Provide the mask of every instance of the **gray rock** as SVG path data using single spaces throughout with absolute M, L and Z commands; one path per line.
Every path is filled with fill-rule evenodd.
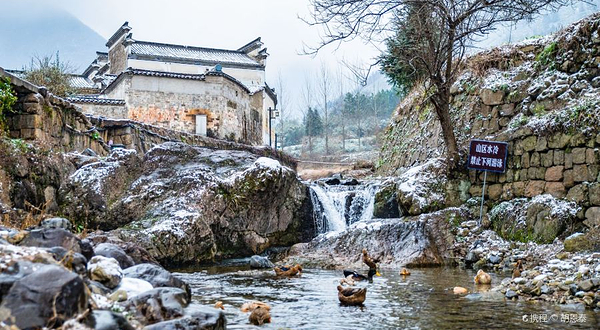
M 222 311 L 207 307 L 201 306 L 190 306 L 185 311 L 185 316 L 177 319 L 162 322 L 147 326 L 145 329 L 150 330 L 183 330 L 192 329 L 215 330 L 222 330 L 226 329 L 226 319 L 224 314 Z
M 135 328 L 120 314 L 105 310 L 95 310 L 92 312 L 92 316 L 86 319 L 85 324 L 95 330 L 134 330 Z
M 49 248 L 56 247 L 61 247 L 74 252 L 81 253 L 81 240 L 67 230 L 60 228 L 55 229 L 39 229 L 33 230 L 18 244 L 22 246 L 45 247 Z
M 95 256 L 88 262 L 88 270 L 90 279 L 101 283 L 107 287 L 111 289 L 117 287 L 120 283 L 123 277 L 123 273 L 116 259 L 112 258 L 108 258 L 101 256 Z
M 61 228 L 66 230 L 72 232 L 73 228 L 72 223 L 68 220 L 64 218 L 56 217 L 55 218 L 51 218 L 43 220 L 40 224 L 40 227 L 48 229 L 52 229 Z
M 56 261 L 60 262 L 64 265 L 68 265 L 71 269 L 71 270 L 80 275 L 86 274 L 87 268 L 87 258 L 80 253 L 71 252 L 62 247 L 55 247 L 47 249 L 50 254 L 51 253 Z
M 106 243 L 102 243 L 97 245 L 94 249 L 95 254 L 103 256 L 109 258 L 113 258 L 117 260 L 121 268 L 125 269 L 134 265 L 133 259 L 127 255 L 123 249 L 118 246 L 114 244 Z
M 579 298 L 583 298 L 585 294 L 585 291 L 577 291 L 575 294 L 575 296 Z
M 139 264 L 123 270 L 123 273 L 125 277 L 142 279 L 148 282 L 155 287 L 175 287 L 184 290 L 187 294 L 188 300 L 191 295 L 191 290 L 188 284 L 176 277 L 160 266 L 146 263 L 147 264 Z
M 253 268 L 257 269 L 266 268 L 273 268 L 274 264 L 267 258 L 262 256 L 255 255 L 250 258 L 250 267 Z
M 60 325 L 66 320 L 84 311 L 88 306 L 88 298 L 83 280 L 76 274 L 56 265 L 44 265 L 38 270 L 15 282 L 3 301 L 1 307 L 9 309 L 17 327 L 24 329 L 42 328 L 47 325 L 52 317 L 55 325 Z M 10 317 L 5 323 L 12 324 Z
M 518 294 L 514 291 L 510 289 L 506 291 L 505 297 L 508 299 L 516 299 L 518 298 Z
M 540 293 L 542 294 L 546 294 L 548 295 L 554 293 L 554 289 L 551 287 L 547 285 L 543 285 L 540 289 Z
M 585 291 L 591 291 L 594 287 L 593 281 L 589 279 L 587 280 L 586 280 L 579 282 L 578 287 L 580 290 Z
M 129 310 L 136 315 L 136 318 L 146 324 L 152 324 L 180 317 L 184 315 L 184 309 L 189 303 L 186 292 L 178 288 L 167 287 L 163 287 L 150 290 L 132 297 L 128 298 L 126 305 Z
M 8 292 L 15 282 L 30 274 L 34 272 L 34 264 L 30 262 L 22 260 L 19 261 L 7 267 L 4 271 L 0 272 L 0 304 L 3 300 L 3 298 Z
M 288 246 L 314 237 L 314 223 L 311 216 L 312 206 L 308 189 L 298 178 L 294 171 L 275 160 L 244 151 L 234 150 L 217 150 L 171 142 L 156 146 L 146 153 L 143 160 L 134 152 L 122 149 L 114 150 L 110 156 L 103 160 L 83 166 L 71 175 L 61 194 L 68 203 L 64 207 L 64 214 L 73 219 L 85 214 L 90 227 L 113 231 L 114 236 L 144 248 L 161 264 L 171 266 L 212 261 L 216 258 L 246 257 L 261 253 L 271 246 Z
M 489 258 L 488 257 L 490 263 L 495 264 L 499 264 L 501 261 L 501 257 L 497 255 L 493 254 L 494 255 L 490 255 Z

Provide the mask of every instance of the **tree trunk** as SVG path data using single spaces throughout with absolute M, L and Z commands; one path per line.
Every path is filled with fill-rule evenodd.
M 455 134 L 454 136 L 453 125 L 450 117 L 449 110 L 449 105 L 446 98 L 445 100 L 443 96 L 440 96 L 440 99 L 436 100 L 434 103 L 435 110 L 441 125 L 444 142 L 447 148 L 447 152 L 448 168 L 451 173 L 458 169 L 460 159 Z

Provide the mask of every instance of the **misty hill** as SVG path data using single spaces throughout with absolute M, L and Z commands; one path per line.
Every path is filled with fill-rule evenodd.
M 3 12 L 8 14 L 3 16 L 0 22 L 0 66 L 9 69 L 19 69 L 29 65 L 33 56 L 42 56 L 55 54 L 59 50 L 61 61 L 69 61 L 77 72 L 82 71 L 95 57 L 95 51 L 104 50 L 106 40 L 72 15 L 62 9 L 54 7 L 51 3 L 39 1 L 14 1 L 0 0 L 0 6 Z

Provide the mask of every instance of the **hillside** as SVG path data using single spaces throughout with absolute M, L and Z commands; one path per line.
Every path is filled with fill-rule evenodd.
M 53 55 L 59 50 L 61 61 L 69 61 L 77 72 L 82 71 L 96 57 L 95 52 L 104 49 L 105 39 L 69 13 L 46 2 L 34 1 L 9 1 L 1 0 L 0 5 L 4 11 L 11 15 L 4 15 L 0 22 L 0 66 L 9 69 L 20 69 L 30 64 L 32 57 L 37 56 Z

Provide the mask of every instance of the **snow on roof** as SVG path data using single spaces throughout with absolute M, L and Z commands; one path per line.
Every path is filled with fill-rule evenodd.
M 228 65 L 236 65 L 240 66 L 261 68 L 263 66 L 245 53 L 238 51 L 206 48 L 167 44 L 139 41 L 135 41 L 131 46 L 131 53 L 130 58 L 145 58 L 153 60 L 167 60 L 181 62 L 185 62 Z
M 89 89 L 96 89 L 93 82 L 85 77 L 76 75 L 71 75 L 69 78 L 69 85 L 74 88 Z
M 125 101 L 120 99 L 115 99 L 101 98 L 96 96 L 88 95 L 79 95 L 77 96 L 67 97 L 66 100 L 73 103 L 84 103 L 88 104 L 109 105 L 125 105 Z

